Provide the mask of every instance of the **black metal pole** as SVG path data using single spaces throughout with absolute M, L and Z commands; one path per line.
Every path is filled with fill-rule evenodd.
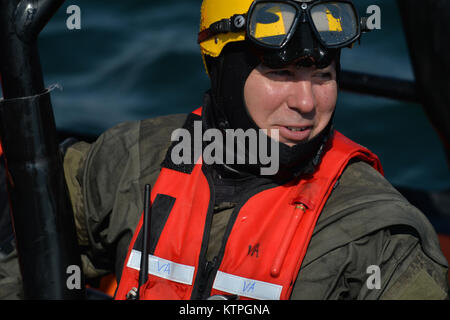
M 0 70 L 4 99 L 0 103 L 0 136 L 6 162 L 9 194 L 17 247 L 23 282 L 25 299 L 81 299 L 85 297 L 84 280 L 72 209 L 63 173 L 62 160 L 58 147 L 56 128 L 49 91 L 45 89 L 38 51 L 37 38 L 42 29 L 64 1 L 60 0 L 0 0 Z M 79 277 L 80 287 L 68 285 L 68 281 L 71 276 Z M 74 270 L 72 266 L 77 266 L 81 272 L 77 274 L 67 274 L 68 270 Z
M 407 102 L 420 104 L 420 100 L 417 94 L 417 89 L 415 81 L 394 78 L 350 71 L 342 71 L 341 74 L 340 85 L 340 89 L 351 92 L 393 99 Z
M 450 32 L 450 0 L 431 0 L 427 1 L 417 0 L 397 0 L 401 15 L 417 84 L 417 94 L 424 108 L 425 112 L 442 140 L 450 167 L 450 60 L 449 56 L 450 46 L 448 39 Z
M 151 226 L 151 203 L 150 205 L 151 197 L 151 186 L 147 184 L 145 187 L 144 202 L 143 230 L 143 241 L 142 245 L 143 245 L 141 258 L 140 269 L 137 294 L 138 300 L 140 297 L 140 290 L 148 280 L 148 270 L 149 256 L 148 258 L 150 248 L 149 247 L 150 234 Z

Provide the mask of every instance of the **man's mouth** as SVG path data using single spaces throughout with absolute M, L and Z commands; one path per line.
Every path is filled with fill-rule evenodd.
M 296 132 L 302 132 L 307 130 L 311 128 L 312 127 L 301 127 L 303 128 L 295 127 L 285 127 L 291 131 Z
M 285 144 L 287 142 L 295 144 L 306 140 L 310 137 L 313 127 L 314 126 L 281 126 L 280 129 L 280 135 L 281 141 L 285 140 Z

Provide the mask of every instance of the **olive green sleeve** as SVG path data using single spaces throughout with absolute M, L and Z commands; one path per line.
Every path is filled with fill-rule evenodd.
M 437 264 L 424 253 L 418 243 L 405 258 L 397 263 L 397 269 L 390 280 L 384 291 L 380 296 L 380 299 L 387 300 L 440 300 L 449 299 L 448 276 L 448 271 L 446 267 Z
M 384 229 L 337 247 L 304 265 L 293 288 L 291 299 L 298 300 L 396 300 L 407 300 L 411 299 L 424 300 L 433 299 L 437 300 L 448 299 L 448 292 L 447 267 L 433 261 L 423 252 L 418 238 L 412 233 L 402 227 L 394 227 L 392 228 Z
M 83 262 L 88 277 L 97 276 L 107 272 L 114 272 L 119 278 L 130 241 L 142 213 L 143 203 L 143 195 L 145 184 L 154 184 L 159 173 L 161 163 L 170 145 L 172 132 L 183 125 L 186 115 L 171 115 L 141 121 L 129 122 L 120 124 L 102 134 L 95 143 L 90 145 L 85 143 L 78 143 L 70 147 L 65 155 L 64 164 L 66 178 L 74 212 L 79 242 L 84 249 Z
M 84 142 L 80 142 L 69 147 L 64 157 L 64 173 L 67 186 L 72 205 L 76 227 L 79 245 L 83 246 L 87 246 L 89 242 L 84 212 L 84 204 L 81 187 L 82 181 L 82 174 L 85 161 L 91 145 Z
M 15 249 L 7 255 L 0 254 L 0 300 L 19 300 L 24 298 L 22 283 L 22 279 L 19 266 L 17 251 Z
M 352 288 L 351 295 L 358 299 L 405 300 L 439 300 L 448 299 L 448 290 L 447 267 L 434 261 L 424 253 L 419 238 L 412 229 L 404 226 L 393 226 L 370 237 L 363 252 L 354 251 L 353 259 L 358 259 L 351 264 L 358 265 L 363 272 L 359 273 L 350 266 L 344 273 L 343 277 L 350 283 L 353 278 L 361 277 L 361 286 Z
M 446 299 L 448 295 L 448 281 L 447 276 L 448 264 L 440 249 L 437 235 L 434 229 L 423 213 L 413 206 L 392 187 L 386 179 L 368 165 L 361 162 L 354 162 L 348 166 L 327 202 L 316 226 L 292 294 L 292 299 Z M 373 285 L 374 275 L 379 276 L 377 285 Z

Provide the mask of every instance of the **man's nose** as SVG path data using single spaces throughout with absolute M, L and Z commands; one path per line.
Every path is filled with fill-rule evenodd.
M 315 100 L 311 81 L 307 80 L 301 80 L 292 83 L 291 91 L 287 101 L 288 107 L 297 111 L 303 114 L 311 113 L 314 109 L 315 105 Z

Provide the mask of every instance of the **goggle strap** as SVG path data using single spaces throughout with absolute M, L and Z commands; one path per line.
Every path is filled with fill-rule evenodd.
M 223 19 L 212 24 L 206 29 L 202 31 L 198 34 L 198 42 L 199 44 L 218 34 L 233 32 L 238 32 L 246 30 L 246 14 L 237 14 L 228 19 Z
M 361 17 L 360 24 L 361 28 L 361 32 L 365 33 L 373 31 L 368 25 L 368 21 L 369 17 Z

